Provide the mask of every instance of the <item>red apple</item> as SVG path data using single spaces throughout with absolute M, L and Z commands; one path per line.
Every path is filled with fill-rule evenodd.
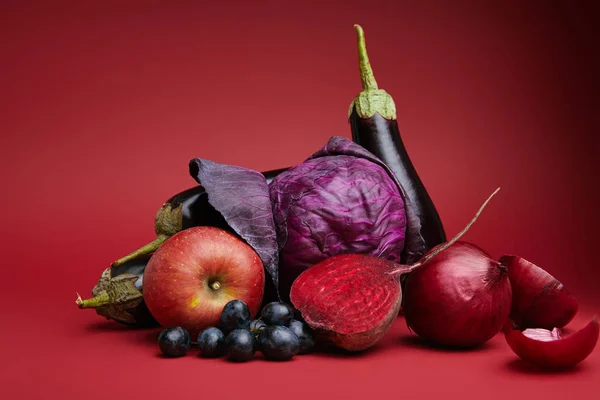
M 163 327 L 180 326 L 185 328 L 194 336 L 209 326 L 218 326 L 221 312 L 226 303 L 235 299 L 243 300 L 248 306 L 252 317 L 258 313 L 263 298 L 265 275 L 262 262 L 257 253 L 246 243 L 232 234 L 218 228 L 202 226 L 186 229 L 174 235 L 164 242 L 152 256 L 145 270 L 143 282 L 143 295 L 150 312 Z

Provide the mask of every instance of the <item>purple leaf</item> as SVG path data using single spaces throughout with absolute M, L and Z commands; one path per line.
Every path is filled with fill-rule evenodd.
M 229 226 L 249 245 L 255 250 L 261 259 L 276 288 L 278 288 L 278 258 L 277 241 L 268 186 L 265 178 L 260 172 L 242 167 L 223 164 L 195 157 L 189 164 L 190 174 L 206 191 L 209 203 L 221 214 Z

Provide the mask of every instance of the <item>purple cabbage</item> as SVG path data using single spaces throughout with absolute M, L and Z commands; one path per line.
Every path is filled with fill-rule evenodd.
M 282 296 L 287 297 L 292 284 L 297 276 L 311 266 L 331 256 L 348 253 L 361 253 L 399 262 L 404 245 L 407 221 L 404 201 L 400 186 L 395 177 L 383 162 L 359 145 L 343 137 L 332 137 L 324 147 L 302 163 L 278 175 L 269 185 L 279 251 L 279 291 Z

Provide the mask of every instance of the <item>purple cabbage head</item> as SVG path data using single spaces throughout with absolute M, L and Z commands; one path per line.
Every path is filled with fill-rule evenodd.
M 347 139 L 333 136 L 324 147 L 304 162 L 278 175 L 269 185 L 279 251 L 279 282 L 280 294 L 286 299 L 293 282 L 298 275 L 311 266 L 331 256 L 348 253 L 361 253 L 400 262 L 400 256 L 404 246 L 406 227 L 405 206 L 400 186 L 385 164 L 367 150 Z

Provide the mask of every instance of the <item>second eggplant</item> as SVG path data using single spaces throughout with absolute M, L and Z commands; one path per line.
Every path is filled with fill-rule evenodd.
M 111 267 L 104 270 L 98 282 L 92 291 L 92 297 L 87 299 L 77 298 L 76 304 L 82 309 L 90 308 L 95 309 L 98 314 L 124 324 L 139 327 L 157 327 L 158 323 L 151 314 L 144 301 L 142 292 L 143 282 L 143 275 L 147 264 L 151 257 L 150 253 L 124 263 L 117 267 Z
M 406 207 L 407 229 L 405 247 L 400 257 L 403 264 L 411 265 L 417 261 L 429 250 L 437 245 L 446 241 L 444 228 L 434 204 L 409 157 L 399 132 L 395 104 L 391 96 L 377 85 L 367 54 L 363 29 L 358 25 L 354 25 L 358 35 L 358 48 L 360 69 L 363 91 L 358 94 L 351 104 L 349 111 L 349 120 L 351 127 L 353 141 L 362 146 L 383 161 L 395 175 L 400 183 Z
M 154 227 L 157 236 L 154 240 L 129 254 L 113 262 L 111 267 L 117 267 L 140 256 L 154 252 L 161 244 L 171 236 L 180 231 L 195 226 L 212 226 L 231 231 L 230 228 L 221 214 L 215 210 L 209 202 L 208 196 L 204 188 L 200 185 L 178 193 L 167 200 L 158 211 L 155 217 Z M 270 170 L 262 173 L 265 177 L 268 183 L 276 176 L 289 168 L 281 168 L 283 169 Z

